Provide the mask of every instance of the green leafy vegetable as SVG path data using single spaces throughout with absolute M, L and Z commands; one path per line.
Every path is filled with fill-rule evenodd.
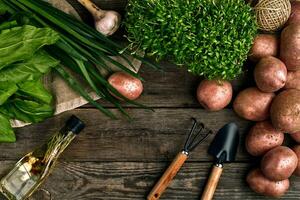
M 35 80 L 33 81 L 27 81 L 23 83 L 19 83 L 18 85 L 19 89 L 16 94 L 17 96 L 21 96 L 43 103 L 51 105 L 53 98 L 51 94 L 50 94 L 48 90 L 46 90 L 44 86 L 40 80 Z
M 3 142 L 15 142 L 16 140 L 16 138 L 10 123 L 9 119 L 4 115 L 0 113 L 0 141 Z
M 53 106 L 49 105 L 51 104 L 42 103 L 32 100 L 20 99 L 22 98 L 18 97 L 11 100 L 0 107 L 0 112 L 5 115 L 9 117 L 9 118 L 21 120 L 21 121 L 31 123 L 37 123 L 42 121 L 52 116 L 53 116 L 54 111 Z
M 101 111 L 108 116 L 112 118 L 116 118 L 115 117 L 112 112 L 106 109 L 96 102 L 92 100 L 92 97 L 81 88 L 78 81 L 73 77 L 72 77 L 62 68 L 56 68 L 56 70 L 60 76 L 62 76 L 67 82 L 72 89 L 78 93 L 87 100 L 93 105 Z
M 94 105 L 105 114 L 110 117 L 115 118 L 114 114 L 93 100 L 85 90 L 84 85 L 89 85 L 99 96 L 117 106 L 122 113 L 127 115 L 124 110 L 114 96 L 121 96 L 114 90 L 108 91 L 108 84 L 104 84 L 94 77 L 90 68 L 98 71 L 98 69 L 110 71 L 112 70 L 106 64 L 110 63 L 121 70 L 130 74 L 133 76 L 140 78 L 138 74 L 132 71 L 120 63 L 111 58 L 111 56 L 118 56 L 124 60 L 129 66 L 133 67 L 131 63 L 127 57 L 130 55 L 152 67 L 157 68 L 157 66 L 136 54 L 129 51 L 98 32 L 93 28 L 84 23 L 53 7 L 48 3 L 42 0 L 11 0 L 4 3 L 12 10 L 11 14 L 24 13 L 24 16 L 31 16 L 30 23 L 37 26 L 50 27 L 59 33 L 61 38 L 55 45 L 50 46 L 46 49 L 52 56 L 61 61 L 61 66 L 68 68 L 79 75 L 86 82 L 83 84 L 77 81 L 75 85 L 71 85 L 70 82 L 74 82 L 76 78 L 61 67 L 56 69 L 58 73 L 65 81 L 69 83 L 72 88 L 89 102 Z M 97 74 L 103 79 L 107 78 L 103 75 L 99 73 Z M 137 103 L 130 101 L 125 101 L 128 103 L 138 105 Z
M 24 82 L 22 81 L 29 80 L 34 80 L 38 79 L 43 75 L 49 72 L 50 72 L 51 69 L 59 64 L 59 61 L 55 59 L 45 52 L 43 51 L 39 51 L 35 54 L 29 59 L 22 62 L 15 63 L 10 65 L 6 67 L 2 70 L 0 70 L 0 80 L 3 81 L 11 81 L 17 83 Z
M 17 119 L 26 122 L 34 123 L 39 122 L 53 115 L 52 98 L 51 94 L 45 89 L 40 80 L 42 76 L 54 68 L 59 75 L 77 92 L 109 117 L 116 118 L 112 112 L 93 100 L 83 87 L 88 84 L 99 96 L 112 103 L 124 114 L 128 116 L 124 109 L 114 96 L 123 96 L 110 86 L 103 75 L 98 72 L 99 69 L 112 70 L 106 65 L 109 63 L 130 74 L 135 77 L 139 77 L 136 73 L 130 70 L 120 63 L 111 58 L 111 56 L 120 56 L 129 66 L 133 67 L 127 56 L 131 55 L 149 65 L 155 68 L 157 67 L 143 58 L 123 48 L 101 34 L 91 27 L 54 8 L 49 4 L 41 0 L 16 0 L 4 1 L 0 0 L 0 58 L 0 79 L 3 83 L 3 90 L 0 86 L 0 113 L 3 117 L 0 122 L 0 126 L 10 119 Z M 78 82 L 75 77 L 69 71 L 71 70 L 81 77 L 86 83 L 82 84 Z M 144 107 L 143 105 L 130 101 L 123 97 L 128 103 Z M 8 127 L 6 131 L 3 130 L 3 134 L 7 136 L 12 129 Z M 0 141 L 6 141 L 0 138 Z
M 38 28 L 28 25 L 20 27 L 15 27 L 11 29 L 2 30 L 0 34 L 0 69 L 1 69 L 8 65 L 18 61 L 22 61 L 31 58 L 36 51 L 42 47 L 46 45 L 54 44 L 58 40 L 59 36 L 56 32 L 49 28 Z
M 25 122 L 36 123 L 41 121 L 53 115 L 54 111 L 52 104 L 52 95 L 46 90 L 41 82 L 41 77 L 50 71 L 54 67 L 58 65 L 59 61 L 52 57 L 43 50 L 40 49 L 46 45 L 54 44 L 59 38 L 56 32 L 48 28 L 39 28 L 32 26 L 16 26 L 16 21 L 10 21 L 1 23 L 0 24 L 1 33 L 0 34 L 0 56 L 3 56 L 0 61 L 0 142 L 14 142 L 16 139 L 12 128 L 9 119 L 17 119 Z
M 145 51 L 149 56 L 156 56 L 158 60 L 169 57 L 179 66 L 183 65 L 187 66 L 189 71 L 195 74 L 204 76 L 211 79 L 215 78 L 228 79 L 232 79 L 238 76 L 242 71 L 243 63 L 246 59 L 257 30 L 254 14 L 250 6 L 243 0 L 147 0 L 129 0 L 125 22 L 126 28 L 128 32 L 128 39 L 131 43 L 131 48 L 139 48 Z
M 10 29 L 19 25 L 17 23 L 16 21 L 6 21 L 8 22 L 4 22 L 0 24 L 0 31 L 7 29 Z
M 14 108 L 14 110 L 15 118 L 26 122 L 31 122 L 35 123 L 40 122 L 52 116 L 53 116 L 54 110 L 52 106 L 48 104 L 41 103 L 34 101 L 29 100 L 25 100 L 17 98 L 18 99 L 15 99 L 9 104 L 10 108 Z
M 4 104 L 8 99 L 10 97 L 18 90 L 18 88 L 15 83 L 11 82 L 6 82 L 0 81 L 0 105 Z
M 0 15 L 1 15 L 9 11 L 10 12 L 12 12 L 11 8 L 4 3 L 3 0 L 0 0 Z

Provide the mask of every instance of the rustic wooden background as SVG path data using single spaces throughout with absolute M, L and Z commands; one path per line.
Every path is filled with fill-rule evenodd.
M 17 144 L 0 144 L 0 175 L 7 173 L 19 158 L 41 144 L 63 125 L 65 120 L 72 114 L 79 116 L 88 125 L 83 133 L 71 144 L 62 157 L 58 165 L 43 187 L 51 192 L 55 200 L 91 200 L 95 199 L 112 200 L 140 200 L 145 199 L 148 193 L 174 157 L 182 148 L 187 133 L 191 125 L 190 117 L 195 117 L 206 124 L 210 128 L 216 131 L 226 123 L 234 121 L 239 125 L 242 140 L 236 162 L 226 165 L 214 198 L 218 200 L 239 199 L 270 199 L 257 195 L 248 188 L 245 182 L 245 177 L 248 171 L 259 163 L 257 159 L 249 156 L 244 149 L 243 139 L 251 123 L 237 117 L 230 108 L 218 112 L 210 113 L 201 109 L 195 98 L 195 91 L 200 79 L 187 73 L 185 69 L 180 69 L 166 61 L 159 64 L 164 69 L 163 73 L 148 68 L 144 66 L 141 70 L 141 76 L 147 81 L 144 83 L 145 91 L 139 102 L 154 108 L 155 112 L 126 106 L 133 119 L 132 123 L 123 119 L 111 120 L 105 117 L 96 109 L 88 105 L 70 112 L 65 113 L 48 120 L 43 123 L 22 128 L 17 130 Z M 214 159 L 205 153 L 212 138 L 210 138 L 196 149 L 161 199 L 169 200 L 173 199 L 188 200 L 199 199 Z M 97 0 L 96 3 L 107 9 L 114 9 L 123 12 L 126 5 L 126 0 Z M 300 199 L 300 178 L 292 177 L 290 191 L 281 199 Z M 247 86 L 249 81 L 243 78 L 233 83 L 235 92 Z M 79 10 L 84 11 L 74 0 L 68 0 L 76 5 Z M 117 111 L 112 106 L 112 110 Z

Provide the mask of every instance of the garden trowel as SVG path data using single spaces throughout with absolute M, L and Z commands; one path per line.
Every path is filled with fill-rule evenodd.
M 219 130 L 213 141 L 210 146 L 208 152 L 210 154 L 216 158 L 216 160 L 209 178 L 204 191 L 202 195 L 201 200 L 210 200 L 212 199 L 216 189 L 223 170 L 223 164 L 226 162 L 234 162 L 237 151 L 239 142 L 239 137 L 238 128 L 236 124 L 234 123 L 229 123 Z

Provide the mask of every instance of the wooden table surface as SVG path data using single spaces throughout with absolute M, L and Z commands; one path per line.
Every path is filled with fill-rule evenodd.
M 229 108 L 219 112 L 207 112 L 200 107 L 195 98 L 195 91 L 200 78 L 191 75 L 183 68 L 179 68 L 167 62 L 159 63 L 165 72 L 159 72 L 143 66 L 140 73 L 142 77 L 146 80 L 144 93 L 139 102 L 152 107 L 155 112 L 126 106 L 134 121 L 129 122 L 124 119 L 111 120 L 104 116 L 96 109 L 88 105 L 78 109 L 60 115 L 47 120 L 43 123 L 17 129 L 17 142 L 13 144 L 0 144 L 0 175 L 7 173 L 19 158 L 41 144 L 63 125 L 65 120 L 72 114 L 78 115 L 88 126 L 70 146 L 62 156 L 58 165 L 43 187 L 51 192 L 55 200 L 91 200 L 95 199 L 116 200 L 140 200 L 145 199 L 148 193 L 174 157 L 181 149 L 191 125 L 191 116 L 203 122 L 210 128 L 215 131 L 222 127 L 226 123 L 234 121 L 239 125 L 241 136 L 241 142 L 236 162 L 226 165 L 214 198 L 219 200 L 232 199 L 270 199 L 257 195 L 248 188 L 245 182 L 245 176 L 250 169 L 258 165 L 258 160 L 248 155 L 244 148 L 244 137 L 252 123 L 241 119 Z M 173 199 L 188 200 L 195 200 L 199 198 L 209 174 L 213 159 L 206 152 L 212 137 L 194 151 L 161 199 L 169 200 Z M 281 199 L 300 199 L 300 178 L 292 177 L 290 191 Z M 97 3 L 103 7 L 122 11 L 127 2 L 123 0 L 98 0 Z M 249 81 L 242 79 L 233 83 L 235 92 L 248 85 Z

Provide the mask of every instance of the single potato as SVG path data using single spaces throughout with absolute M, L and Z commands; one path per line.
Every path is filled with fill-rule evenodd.
M 300 23 L 300 2 L 298 1 L 292 1 L 291 4 L 291 14 L 286 24 L 287 25 L 289 25 L 295 23 Z
M 278 95 L 275 98 L 271 106 L 271 119 L 273 126 L 277 129 L 282 131 L 286 133 L 295 133 L 300 131 L 300 90 L 293 89 L 289 89 L 282 92 Z
M 299 176 L 300 176 L 300 145 L 295 145 L 297 146 L 293 147 L 293 150 L 296 154 L 298 158 L 298 164 L 296 170 L 294 171 L 294 175 Z
M 284 29 L 281 34 L 280 53 L 280 58 L 285 64 L 288 70 L 293 71 L 300 70 L 300 24 L 296 23 L 294 23 L 289 25 L 285 28 Z
M 254 70 L 254 76 L 256 84 L 259 89 L 264 92 L 275 92 L 284 87 L 285 84 L 287 79 L 287 69 L 284 63 L 275 57 L 270 56 L 268 57 L 262 58 L 256 66 Z
M 296 89 L 300 90 L 300 70 L 296 71 L 289 71 L 287 74 L 287 79 L 286 83 L 284 87 L 284 89 Z
M 272 124 L 268 121 L 264 121 L 262 122 L 258 122 L 252 127 L 250 131 L 246 137 L 246 149 L 249 153 L 250 154 L 254 156 L 260 156 L 264 154 L 270 150 L 278 146 L 282 145 L 282 144 L 284 140 L 284 133 L 273 128 Z
M 279 51 L 279 40 L 276 35 L 268 34 L 260 34 L 255 37 L 254 42 L 249 54 L 249 59 L 256 62 L 257 60 L 258 62 L 261 58 L 269 56 L 277 56 L 277 55 Z
M 113 87 L 121 94 L 125 97 L 130 100 L 134 100 L 138 98 L 141 94 L 143 90 L 143 86 L 142 81 L 126 73 L 122 72 L 116 72 L 109 77 L 108 81 L 112 87 Z M 118 96 L 115 97 L 121 100 L 122 100 L 122 98 Z
M 262 121 L 266 120 L 269 116 L 269 112 L 271 103 L 276 94 L 272 93 L 266 93 L 261 91 L 257 88 L 256 87 L 252 87 L 244 90 L 239 93 L 235 100 L 233 104 L 234 111 L 241 117 L 242 117 L 248 120 L 257 121 Z
M 261 163 L 261 169 L 263 174 L 269 179 L 275 181 L 281 181 L 289 178 L 294 172 L 298 164 L 298 158 L 294 151 L 287 147 L 283 146 L 279 146 L 267 152 L 263 157 Z
M 206 109 L 212 111 L 216 111 L 221 110 L 227 106 L 230 102 L 232 98 L 232 94 L 233 92 L 231 83 L 227 81 L 215 80 L 202 80 L 197 89 L 197 98 L 200 104 Z
M 289 180 L 287 179 L 280 181 L 272 181 L 266 178 L 262 173 L 260 169 L 253 169 L 248 175 L 246 179 L 247 182 L 250 188 L 256 193 L 271 197 L 275 197 L 277 198 L 282 196 L 286 193 L 289 188 L 290 184 Z

